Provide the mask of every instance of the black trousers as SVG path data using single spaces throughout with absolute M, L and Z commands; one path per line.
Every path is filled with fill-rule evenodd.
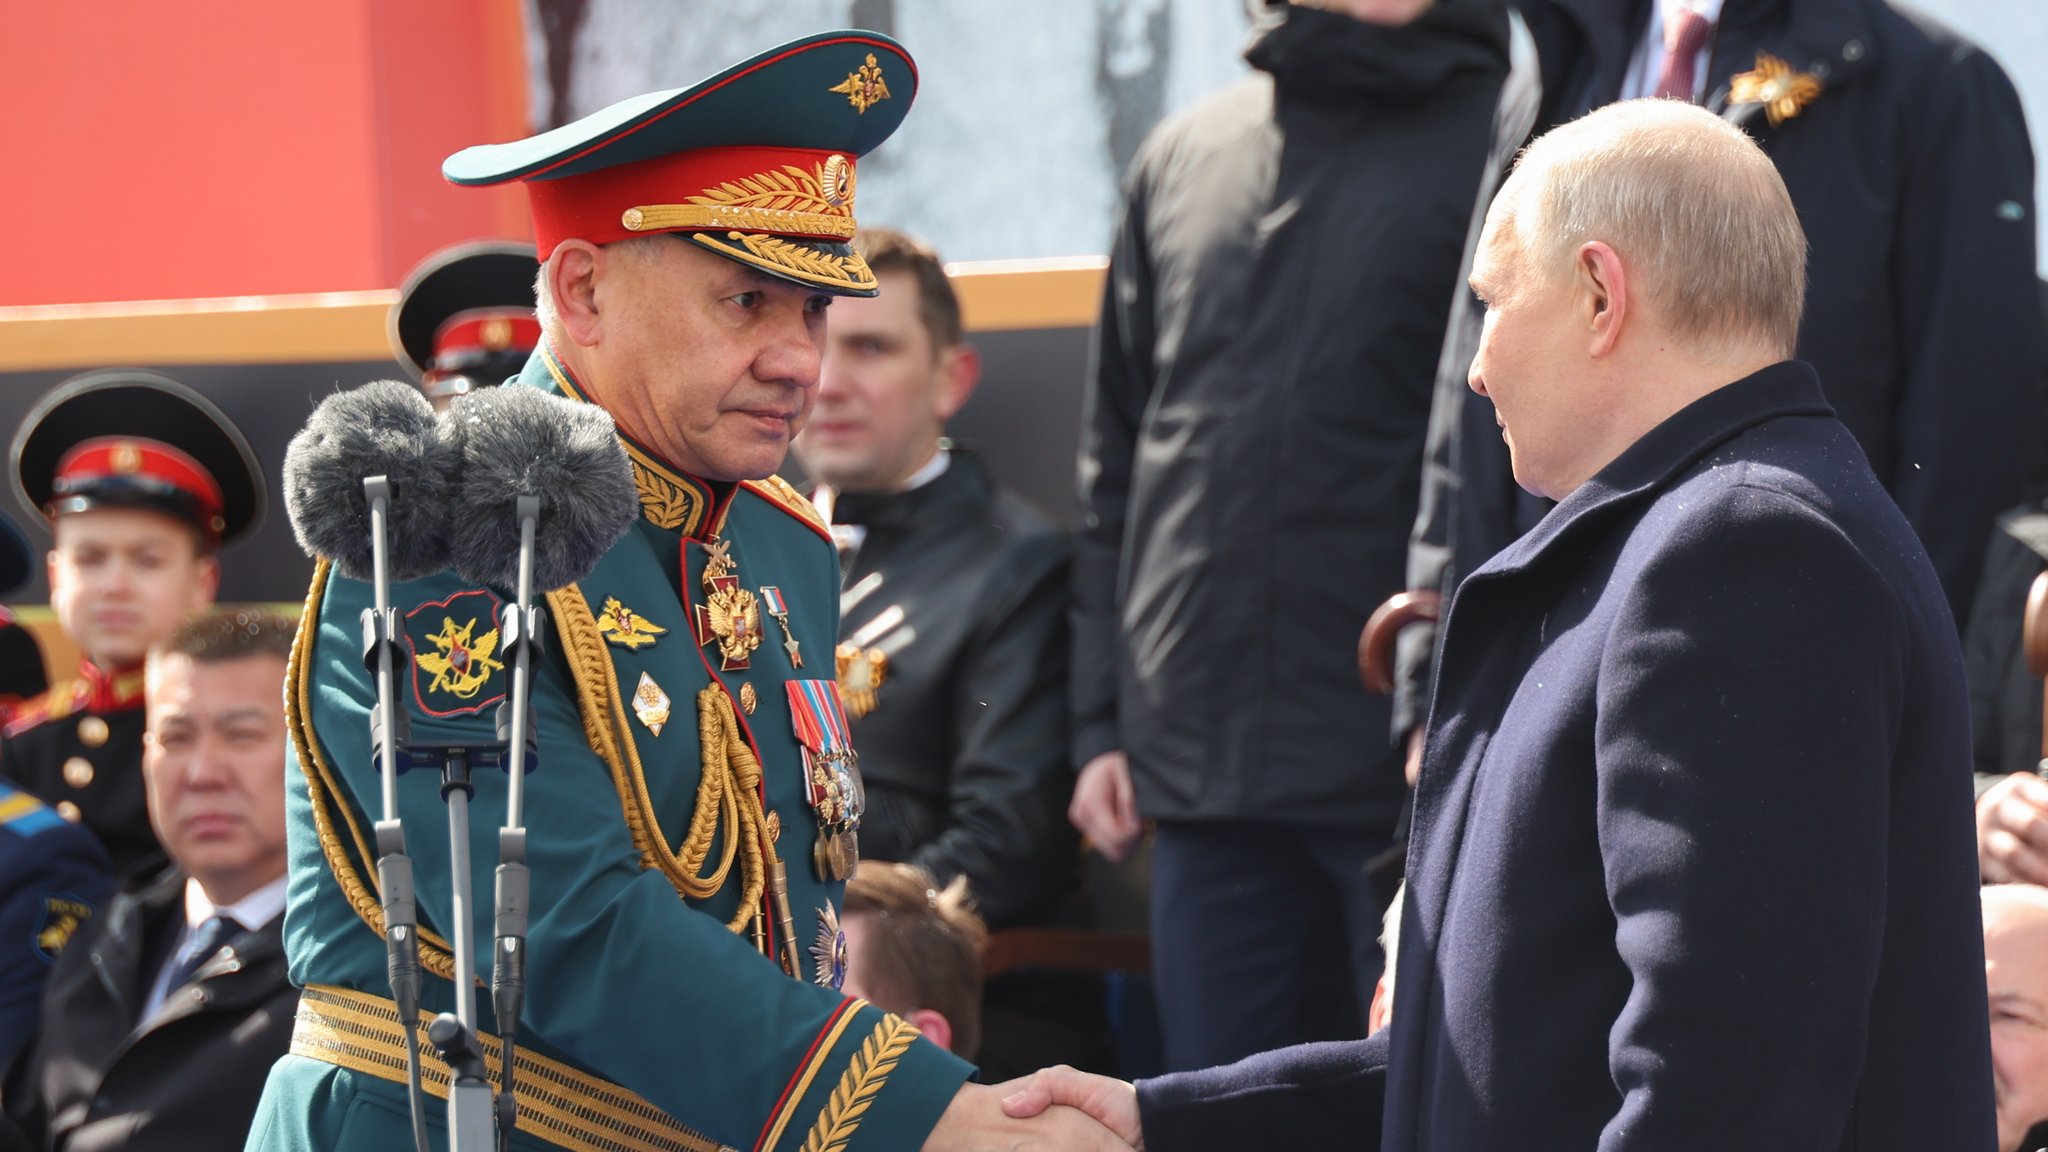
M 1366 1012 L 1382 966 L 1379 907 L 1366 865 L 1387 846 L 1388 836 L 1359 829 L 1289 824 L 1159 822 L 1152 848 L 1151 932 L 1154 974 L 1168 1072 L 1227 1064 L 1261 1051 L 1313 1041 L 1364 1037 Z

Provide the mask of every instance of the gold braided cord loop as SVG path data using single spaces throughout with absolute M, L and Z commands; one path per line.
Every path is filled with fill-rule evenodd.
M 514 1055 L 519 1130 L 575 1152 L 726 1152 L 720 1144 L 682 1125 L 662 1109 L 625 1088 L 521 1047 Z M 338 987 L 312 985 L 304 989 L 291 1038 L 291 1053 L 400 1084 L 407 1083 L 404 1039 L 395 1004 L 381 997 Z M 420 1064 L 422 1088 L 436 1098 L 447 1099 L 450 1074 L 446 1065 L 422 1045 Z M 502 1056 L 500 1038 L 486 1033 L 478 1036 L 492 1084 L 497 1085 Z M 422 1029 L 432 1016 L 420 1013 Z
M 355 913 L 382 939 L 386 926 L 374 878 L 366 881 L 334 826 L 337 811 L 365 868 L 375 858 L 321 750 L 316 733 L 311 730 L 312 648 L 319 629 L 319 610 L 331 572 L 329 561 L 318 561 L 288 662 L 286 705 L 287 729 L 307 785 L 318 841 L 329 868 Z M 418 936 L 422 967 L 444 979 L 453 980 L 455 971 L 451 948 L 445 940 L 422 927 Z
M 856 225 L 853 218 L 777 209 L 693 204 L 689 205 L 644 205 L 628 209 L 622 215 L 622 226 L 635 232 L 686 229 L 737 229 L 849 240 L 855 235 Z
M 698 698 L 703 774 L 726 774 L 726 790 L 736 800 L 737 822 L 725 826 L 726 840 L 742 845 L 740 857 L 743 885 L 739 909 L 727 926 L 736 933 L 743 931 L 762 915 L 761 900 L 766 881 L 765 816 L 760 797 L 762 770 L 760 762 L 741 735 L 730 697 L 721 686 L 713 684 L 700 691 Z M 701 807 L 693 816 L 693 837 L 704 812 Z
M 587 744 L 605 761 L 620 799 L 631 842 L 641 851 L 641 867 L 650 869 L 657 866 L 640 806 L 634 802 L 632 780 L 638 769 L 637 754 L 626 726 L 624 706 L 602 633 L 578 584 L 544 594 L 572 675 Z M 629 772 L 625 757 L 634 756 L 633 770 Z
M 759 787 L 760 763 L 740 736 L 730 701 L 716 684 L 699 695 L 702 770 L 697 801 L 679 853 L 669 847 L 647 786 L 644 767 L 627 724 L 625 707 L 607 645 L 579 585 L 571 585 L 546 595 L 577 689 L 586 737 L 611 771 L 632 841 L 641 854 L 642 866 L 660 870 L 685 899 L 708 899 L 722 889 L 735 855 L 740 863 L 744 886 L 739 910 L 726 927 L 739 934 L 757 919 L 766 870 Z M 699 872 L 719 831 L 726 832 L 720 867 L 707 877 Z M 708 703 L 709 695 L 717 697 L 717 708 Z
M 850 1143 L 865 1113 L 904 1053 L 918 1034 L 916 1028 L 890 1014 L 875 1029 L 849 1064 L 804 1143 L 802 1152 L 840 1152 Z

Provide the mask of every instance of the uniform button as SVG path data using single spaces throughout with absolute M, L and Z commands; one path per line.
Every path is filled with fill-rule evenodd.
M 92 783 L 95 777 L 95 766 L 88 760 L 82 757 L 71 757 L 65 761 L 62 767 L 62 776 L 66 783 L 74 789 L 84 789 Z
M 739 695 L 741 707 L 746 714 L 751 715 L 755 712 L 758 704 L 758 697 L 754 686 L 750 683 L 743 683 Z
M 778 842 L 781 831 L 781 824 L 779 813 L 771 811 L 766 815 L 766 826 L 771 842 Z
M 56 806 L 57 813 L 66 820 L 75 823 L 79 822 L 82 817 L 81 809 L 74 803 L 67 800 L 59 802 Z
M 87 716 L 80 721 L 77 729 L 79 738 L 88 748 L 99 748 L 107 742 L 110 732 L 108 724 L 102 718 L 95 716 Z

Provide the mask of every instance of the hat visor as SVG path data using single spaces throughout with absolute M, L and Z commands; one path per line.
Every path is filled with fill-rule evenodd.
M 849 242 L 793 237 L 774 234 L 731 231 L 722 233 L 684 232 L 674 233 L 712 252 L 797 284 L 841 296 L 873 297 L 878 294 L 878 283 L 867 263 Z

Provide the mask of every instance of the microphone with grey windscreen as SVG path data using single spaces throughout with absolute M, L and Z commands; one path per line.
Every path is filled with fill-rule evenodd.
M 466 579 L 506 589 L 517 588 L 523 553 L 530 550 L 534 587 L 554 590 L 583 579 L 639 515 L 640 506 L 630 466 L 610 415 L 604 409 L 523 387 L 482 390 L 458 399 L 449 411 L 449 439 L 460 459 L 450 497 L 449 545 L 451 566 Z M 530 541 L 519 505 L 529 498 L 534 505 Z
M 415 386 L 394 381 L 379 381 L 332 395 L 320 403 L 287 448 L 283 471 L 284 500 L 296 540 L 309 555 L 331 561 L 341 575 L 366 582 L 374 579 L 376 543 L 372 529 L 372 499 L 363 481 L 382 476 L 388 484 L 384 550 L 388 578 L 408 581 L 448 567 L 448 519 L 445 502 L 459 462 L 458 448 L 443 436 L 432 407 Z
M 502 1134 L 515 1128 L 514 1052 L 523 996 L 530 876 L 524 861 L 523 782 L 529 755 L 531 666 L 541 653 L 542 612 L 533 605 L 534 589 L 555 590 L 583 579 L 638 518 L 640 505 L 631 470 L 610 415 L 598 407 L 515 386 L 474 392 L 455 401 L 447 415 L 447 437 L 458 453 L 457 483 L 451 493 L 450 562 L 465 579 L 514 591 L 514 603 L 502 629 L 501 647 L 511 668 L 511 688 L 505 705 L 509 776 L 505 826 L 500 829 L 494 925 L 492 999 L 501 1042 L 497 1127 Z
M 400 750 L 408 741 L 407 716 L 397 704 L 394 683 L 397 665 L 411 664 L 390 599 L 390 582 L 426 576 L 447 567 L 447 518 L 443 501 L 460 457 L 444 434 L 429 402 L 412 385 L 383 380 L 333 395 L 320 403 L 287 448 L 283 472 L 286 507 L 296 539 L 309 554 L 330 561 L 343 576 L 372 583 L 374 606 L 363 612 L 364 657 L 375 681 L 376 703 L 370 716 L 371 744 L 379 772 L 383 815 L 375 824 L 378 882 L 387 947 L 387 977 L 405 1034 L 409 1094 L 415 1148 L 427 1149 L 416 1032 L 421 986 L 418 953 L 416 895 L 396 797 Z

